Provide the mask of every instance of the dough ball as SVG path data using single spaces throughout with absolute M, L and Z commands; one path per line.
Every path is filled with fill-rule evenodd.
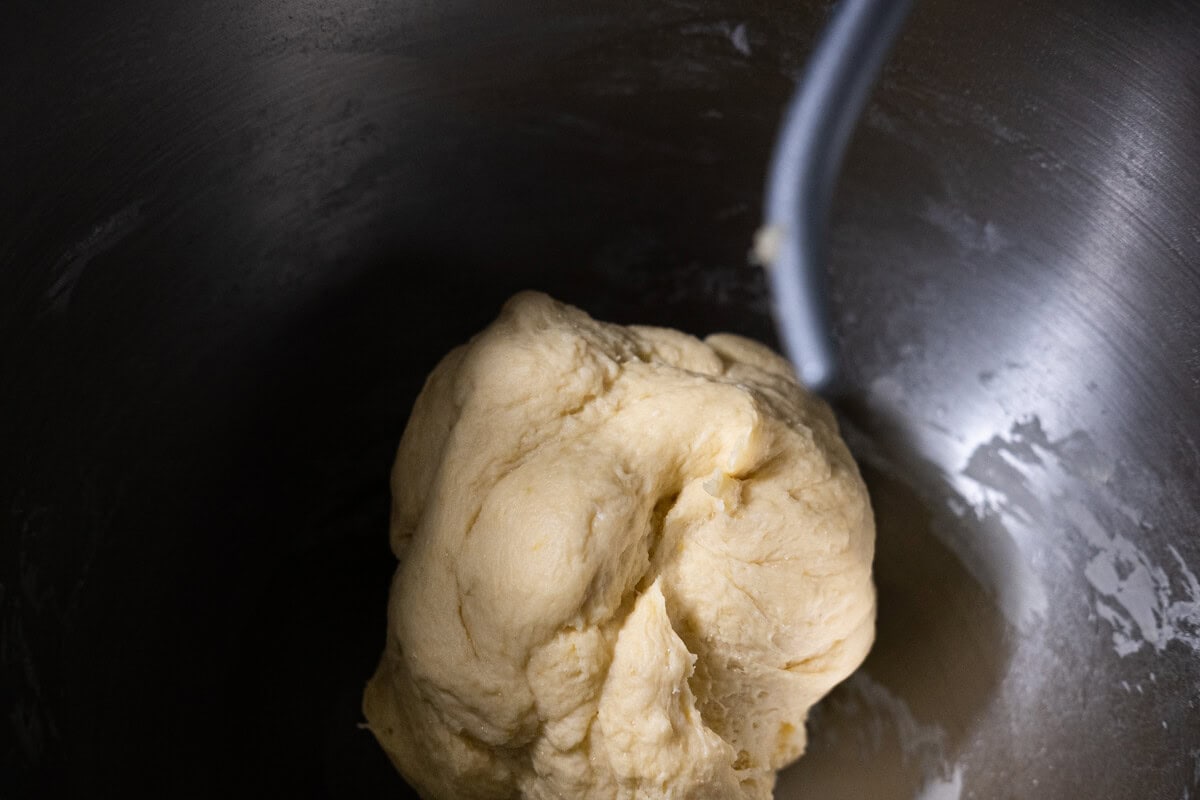
M 808 709 L 860 664 L 873 641 L 875 604 L 871 573 L 875 528 L 866 490 L 828 407 L 797 384 L 789 363 L 757 343 L 728 334 L 697 339 L 674 330 L 605 324 L 539 293 L 512 297 L 491 327 L 445 357 L 428 379 L 402 437 L 392 477 L 391 547 L 400 562 L 391 591 L 386 649 L 363 698 L 368 725 L 404 777 L 426 798 L 770 798 L 777 770 L 802 755 Z

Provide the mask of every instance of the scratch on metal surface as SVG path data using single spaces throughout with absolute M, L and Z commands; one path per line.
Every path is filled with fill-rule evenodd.
M 52 282 L 45 294 L 45 310 L 57 313 L 65 312 L 75 288 L 91 260 L 117 244 L 141 224 L 141 201 L 125 207 L 107 219 L 95 225 L 87 236 L 73 246 L 59 258 L 51 269 Z

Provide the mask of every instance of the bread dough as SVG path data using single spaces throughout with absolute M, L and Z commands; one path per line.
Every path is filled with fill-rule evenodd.
M 603 324 L 542 294 L 524 293 L 511 298 L 494 324 L 439 363 L 416 401 L 392 471 L 391 547 L 400 562 L 391 591 L 386 649 L 362 705 L 370 728 L 403 776 L 426 798 L 770 798 L 776 771 L 804 752 L 806 713 L 814 703 L 862 662 L 874 636 L 875 599 L 871 576 L 875 528 L 866 490 L 827 405 L 797 385 L 790 364 L 760 344 L 729 334 L 700 340 L 671 329 Z

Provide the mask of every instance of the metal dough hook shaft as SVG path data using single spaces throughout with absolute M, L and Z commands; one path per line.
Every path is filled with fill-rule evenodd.
M 825 235 L 833 192 L 845 151 L 871 90 L 911 5 L 911 0 L 840 0 L 810 58 L 802 79 L 789 104 L 772 159 L 766 198 L 766 228 L 756 248 L 767 269 L 773 297 L 773 310 L 784 352 L 790 358 L 803 384 L 813 391 L 828 392 L 838 375 L 829 317 L 825 273 Z

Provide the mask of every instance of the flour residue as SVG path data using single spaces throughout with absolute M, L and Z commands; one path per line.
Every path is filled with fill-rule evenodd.
M 1008 246 L 1009 242 L 993 222 L 973 218 L 958 206 L 927 198 L 920 217 L 947 235 L 965 251 L 995 254 Z
M 883 684 L 874 679 L 864 670 L 860 670 L 844 683 L 845 688 L 861 702 L 867 718 L 862 724 L 861 731 L 866 740 L 862 749 L 864 753 L 879 753 L 883 748 L 885 739 L 890 735 L 899 745 L 903 761 L 916 766 L 922 776 L 926 788 L 956 784 L 961 790 L 962 780 L 962 766 L 952 766 L 947 756 L 948 740 L 946 731 L 935 722 L 923 722 L 917 719 L 906 701 Z M 939 798 L 947 795 L 930 795 Z
M 922 788 L 918 794 L 916 800 L 959 800 L 962 794 L 964 775 L 964 767 L 960 764 L 954 766 L 952 773 L 948 778 L 935 777 L 930 779 Z
M 987 503 L 971 504 L 958 495 L 947 498 L 948 509 L 960 519 L 970 518 L 969 528 L 977 534 L 948 541 L 970 574 L 992 594 L 1000 611 L 1008 622 L 1019 630 L 1028 631 L 1037 626 L 1048 615 L 1049 603 L 1045 588 L 1021 545 L 1025 536 L 1015 537 L 1013 528 L 993 506 Z
M 823 747 L 853 747 L 864 763 L 880 757 L 895 747 L 905 770 L 912 769 L 916 774 L 915 797 L 925 800 L 958 800 L 964 785 L 966 769 L 963 764 L 954 764 L 949 757 L 951 746 L 946 730 L 935 721 L 923 721 L 917 718 L 906 700 L 887 686 L 877 680 L 864 669 L 857 672 L 844 682 L 809 721 L 811 742 L 821 742 Z M 812 790 L 804 785 L 803 771 L 788 769 L 781 773 L 776 789 L 776 797 L 807 796 Z M 826 729 L 826 715 L 846 723 L 845 732 L 849 734 L 850 741 L 834 743 L 838 726 Z
M 1174 545 L 1167 546 L 1176 569 L 1174 575 L 1156 563 L 1126 536 L 1110 533 L 1087 506 L 1074 498 L 1063 502 L 1063 510 L 1076 529 L 1096 551 L 1083 570 L 1088 582 L 1099 595 L 1096 604 L 1096 613 L 1112 627 L 1114 647 L 1120 656 L 1129 655 L 1148 645 L 1161 652 L 1171 640 L 1179 641 L 1200 652 L 1200 583 Z
M 729 35 L 731 42 L 736 50 L 743 55 L 748 57 L 753 53 L 750 46 L 747 27 L 745 23 L 740 23 L 733 28 Z
M 976 485 L 975 507 L 995 509 L 1009 528 L 1033 534 L 1050 526 L 1062 529 L 1084 540 L 1091 553 L 1081 572 L 1093 591 L 1094 612 L 1110 626 L 1114 650 L 1123 657 L 1147 648 L 1159 653 L 1175 641 L 1200 654 L 1200 582 L 1176 546 L 1168 545 L 1165 553 L 1155 554 L 1138 545 L 1143 533 L 1151 528 L 1139 510 L 1122 503 L 1110 488 L 1116 465 L 1100 453 L 1085 432 L 1077 431 L 1052 441 L 1036 416 L 1014 423 L 1007 437 L 997 436 L 973 450 L 962 475 Z
M 1017 630 L 1032 631 L 1046 618 L 1049 605 L 1047 593 L 1025 547 L 1029 537 L 1016 535 L 1012 525 L 981 491 L 977 481 L 961 473 L 948 474 L 938 469 L 934 479 L 914 482 L 912 477 L 928 472 L 932 465 L 926 463 L 922 469 L 897 461 L 871 438 L 845 420 L 843 433 L 856 456 L 917 492 L 931 508 L 946 510 L 934 516 L 933 530 L 940 541 L 952 551 L 976 582 L 988 592 L 1006 621 Z M 872 394 L 894 405 L 903 405 L 903 386 L 890 376 L 882 376 L 871 383 Z M 948 434 L 932 426 L 917 429 L 912 432 L 928 436 L 931 450 Z M 925 443 L 914 440 L 914 447 L 920 451 Z
M 740 22 L 736 24 L 726 20 L 716 22 L 690 23 L 681 27 L 680 32 L 687 36 L 726 36 L 735 50 L 742 56 L 748 57 L 752 55 L 748 29 L 746 22 Z

